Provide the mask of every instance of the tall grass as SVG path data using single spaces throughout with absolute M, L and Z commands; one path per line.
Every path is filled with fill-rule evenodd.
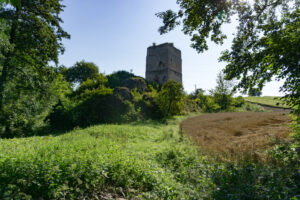
M 0 140 L 0 199 L 35 199 L 39 198 L 48 199 L 79 199 L 88 198 L 92 199 L 100 196 L 119 196 L 129 198 L 137 197 L 152 199 L 160 198 L 171 199 L 178 197 L 186 198 L 194 196 L 195 200 L 206 194 L 202 188 L 207 187 L 206 180 L 201 170 L 205 171 L 207 163 L 205 157 L 198 156 L 197 151 L 190 142 L 180 136 L 177 122 L 173 121 L 167 125 L 150 122 L 146 124 L 116 125 L 103 125 L 91 127 L 83 130 L 76 130 L 63 135 L 57 136 L 35 137 L 22 139 Z

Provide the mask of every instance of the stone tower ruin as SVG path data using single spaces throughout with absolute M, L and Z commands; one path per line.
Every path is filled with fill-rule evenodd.
M 165 43 L 156 46 L 154 45 L 150 47 L 149 46 L 147 50 L 146 67 L 146 80 L 149 81 L 154 81 L 160 84 L 164 83 L 168 80 L 174 80 L 178 82 L 182 83 L 182 65 L 181 52 L 179 49 L 175 48 L 173 44 L 171 43 Z

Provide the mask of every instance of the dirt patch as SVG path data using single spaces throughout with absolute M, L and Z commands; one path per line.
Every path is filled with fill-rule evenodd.
M 182 122 L 181 127 L 183 132 L 189 136 L 203 149 L 213 153 L 230 155 L 235 157 L 239 157 L 242 155 L 256 155 L 273 145 L 276 139 L 286 139 L 292 131 L 288 124 L 292 121 L 286 113 L 270 113 L 248 112 L 241 113 L 222 113 L 206 114 L 188 119 Z

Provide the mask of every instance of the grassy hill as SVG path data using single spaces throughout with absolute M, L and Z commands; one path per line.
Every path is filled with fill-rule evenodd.
M 245 97 L 245 100 L 249 102 L 261 104 L 266 105 L 277 107 L 285 108 L 289 108 L 288 106 L 284 105 L 283 101 L 279 98 L 281 97 L 271 96 L 264 96 L 262 97 Z

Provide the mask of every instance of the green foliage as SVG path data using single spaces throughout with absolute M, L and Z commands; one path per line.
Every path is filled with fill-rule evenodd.
M 69 38 L 69 35 L 64 31 L 60 25 L 62 20 L 59 16 L 63 9 L 63 5 L 61 5 L 59 0 L 51 0 L 46 2 L 42 2 L 35 0 L 24 0 L 20 1 L 20 5 L 15 7 L 11 6 L 2 6 L 0 9 L 0 16 L 1 26 L 5 26 L 1 31 L 1 40 L 6 42 L 1 44 L 0 63 L 1 67 L 0 84 L 0 137 L 4 137 L 24 136 L 34 134 L 35 131 L 45 126 L 45 118 L 56 103 L 64 95 L 66 83 L 60 77 L 55 74 L 53 69 L 47 64 L 52 61 L 57 64 L 59 54 L 63 53 L 64 49 L 62 45 L 61 40 L 65 38 Z M 18 1 L 5 1 L 14 4 Z
M 6 92 L 4 108 L 5 116 L 7 116 L 6 120 L 2 120 L 1 127 L 0 137 L 20 137 L 29 136 L 34 134 L 38 134 L 41 129 L 47 126 L 47 122 L 45 119 L 49 114 L 55 104 L 59 101 L 64 101 L 67 95 L 70 91 L 69 84 L 63 80 L 62 76 L 58 75 L 52 74 L 52 81 L 46 76 L 42 77 L 46 80 L 38 85 L 32 85 L 21 80 L 24 77 L 15 76 L 13 80 L 7 81 L 6 88 L 5 92 Z M 41 78 L 41 74 L 35 74 L 32 71 L 31 76 L 32 77 L 40 76 L 38 77 Z M 35 86 L 35 90 L 31 89 Z
M 100 196 L 113 198 L 140 199 L 257 199 L 297 199 L 299 195 L 299 132 L 299 124 L 295 124 L 294 140 L 288 143 L 280 144 L 270 151 L 271 160 L 267 163 L 221 163 L 213 161 L 202 155 L 198 148 L 180 133 L 178 124 L 182 120 L 177 118 L 165 124 L 154 122 L 135 123 L 126 125 L 103 125 L 91 127 L 83 130 L 78 129 L 63 135 L 56 136 L 36 137 L 21 139 L 1 139 L 0 144 L 0 149 L 2 153 L 0 157 L 0 199 L 36 199 L 40 198 L 47 199 L 94 199 Z
M 177 3 L 180 7 L 179 11 L 175 12 L 171 10 L 166 10 L 168 11 L 158 13 L 157 16 L 163 20 L 163 26 L 159 27 L 159 31 L 162 35 L 172 30 L 177 26 L 181 24 L 183 25 L 183 32 L 187 35 L 192 36 L 191 40 L 193 45 L 190 45 L 198 51 L 198 52 L 202 52 L 208 49 L 207 41 L 206 41 L 209 37 L 214 42 L 221 45 L 226 37 L 227 36 L 222 33 L 221 28 L 222 24 L 230 22 L 231 10 L 232 4 L 237 1 L 204 1 L 182 0 L 178 0 Z
M 140 95 L 139 91 L 138 93 L 137 91 L 138 95 L 134 94 L 136 110 L 139 111 L 140 117 L 140 118 L 145 120 L 150 119 L 154 119 L 158 120 L 163 118 L 164 116 L 162 112 L 156 102 L 156 98 L 157 94 L 149 93 L 143 94 L 145 95 Z M 143 98 L 140 98 L 141 97 Z
M 81 83 L 81 84 L 77 89 L 72 95 L 73 96 L 79 95 L 77 96 L 79 96 L 91 90 L 102 88 L 104 88 L 106 83 L 107 83 L 107 79 L 104 75 L 100 74 L 96 74 L 93 79 L 89 79 L 89 78 L 85 81 Z
M 107 77 L 101 74 L 96 74 L 93 79 L 88 79 L 80 84 L 65 100 L 58 103 L 48 117 L 52 129 L 57 130 L 69 130 L 77 126 L 82 127 L 86 127 L 92 125 L 104 123 L 123 123 L 138 120 L 157 119 L 161 119 L 163 115 L 155 101 L 157 95 L 157 91 L 146 83 L 144 79 L 140 77 L 136 77 L 132 74 L 128 74 L 127 72 L 120 72 L 107 76 Z M 115 82 L 115 86 L 122 84 L 125 84 L 121 87 L 115 87 L 114 89 L 107 87 L 109 78 L 121 77 L 120 81 Z M 57 71 L 63 75 L 68 69 L 64 67 L 60 67 Z M 128 79 L 127 75 L 130 75 Z
M 232 89 L 234 84 L 232 83 L 234 82 L 225 80 L 224 75 L 221 71 L 217 76 L 217 81 L 216 79 L 217 84 L 216 88 L 212 90 L 210 90 L 211 95 L 214 97 L 214 101 L 220 106 L 221 110 L 228 110 L 233 104 L 233 96 L 232 98 L 233 91 Z
M 262 94 L 262 92 L 257 88 L 251 88 L 253 89 L 249 90 L 248 95 L 251 96 L 261 96 Z
M 183 93 L 183 89 L 182 84 L 175 81 L 169 80 L 163 85 L 161 90 L 158 94 L 158 95 L 156 99 L 157 104 L 165 117 L 172 115 L 180 114 L 183 107 L 182 102 L 184 94 Z
M 132 121 L 137 117 L 133 114 L 135 113 L 134 107 L 130 101 L 124 100 L 121 96 L 113 94 L 112 90 L 107 88 L 102 89 L 98 89 L 87 92 L 83 95 L 81 95 L 82 99 L 80 104 L 71 111 L 73 118 L 75 124 L 79 126 L 84 127 L 96 124 L 105 123 L 116 123 Z
M 298 53 L 300 50 L 299 44 L 300 40 L 299 32 L 300 24 L 300 7 L 299 2 L 285 0 L 283 1 L 278 1 L 272 5 L 273 9 L 263 9 L 267 5 L 258 5 L 251 8 L 246 8 L 239 13 L 240 17 L 246 20 L 241 21 L 238 30 L 239 33 L 233 42 L 231 51 L 225 51 L 220 59 L 229 63 L 224 70 L 228 79 L 239 77 L 241 80 L 237 86 L 245 91 L 250 90 L 257 86 L 260 91 L 265 83 L 271 81 L 272 76 L 279 80 L 283 80 L 284 82 L 281 88 L 282 92 L 286 93 L 285 100 L 290 106 L 300 105 L 300 89 L 299 85 L 300 79 L 299 57 Z M 279 9 L 283 11 L 280 14 L 275 11 Z M 249 14 L 251 10 L 255 11 Z M 253 24 L 254 20 L 257 23 Z M 248 38 L 246 41 L 244 38 Z
M 220 105 L 216 103 L 213 97 L 208 95 L 204 95 L 204 93 L 198 93 L 196 100 L 197 103 L 203 112 L 209 112 L 209 113 L 213 112 L 217 112 L 221 110 L 221 109 Z
M 99 71 L 97 66 L 94 63 L 90 62 L 81 61 L 79 62 L 75 62 L 77 63 L 73 66 L 67 69 L 64 73 L 66 80 L 73 84 L 80 84 L 89 79 L 94 80 L 92 79 L 97 79 L 99 75 Z
M 195 100 L 193 99 L 191 99 L 186 96 L 183 99 L 183 108 L 182 113 L 185 114 L 195 113 L 199 113 L 201 110 L 199 106 Z
M 180 139 L 177 121 L 167 126 L 151 122 L 147 125 L 143 124 L 121 125 L 104 125 L 92 127 L 84 130 L 78 130 L 59 136 L 35 137 L 23 139 L 0 140 L 0 149 L 2 153 L 0 159 L 0 199 L 10 198 L 19 199 L 25 198 L 32 199 L 42 198 L 47 199 L 58 199 L 62 198 L 71 199 L 94 199 L 100 196 L 113 195 L 112 199 L 120 197 L 131 199 L 135 198 L 144 199 L 165 199 L 184 198 L 201 199 L 205 193 L 202 188 L 209 189 L 209 181 L 206 182 L 205 174 L 207 162 L 205 157 L 198 157 L 197 151 L 188 141 Z
M 241 96 L 239 96 L 233 99 L 233 106 L 236 107 L 242 107 L 245 103 L 245 99 Z
M 21 0 L 1 0 L 2 3 L 11 4 L 12 6 L 20 8 L 21 6 Z M 1 9 L 1 5 L 0 3 L 0 7 Z
M 192 99 L 196 99 L 199 93 L 200 93 L 204 94 L 205 92 L 205 90 L 201 88 L 196 88 L 198 89 L 194 89 L 196 90 L 190 94 L 189 97 Z
M 221 29 L 223 25 L 231 22 L 231 18 L 237 17 L 239 23 L 231 49 L 224 51 L 219 61 L 224 61 L 228 63 L 224 71 L 226 75 L 226 79 L 240 79 L 236 87 L 240 89 L 244 92 L 250 91 L 254 88 L 261 90 L 265 84 L 273 78 L 284 81 L 280 91 L 287 93 L 285 101 L 292 107 L 296 107 L 296 113 L 300 113 L 300 89 L 299 85 L 300 79 L 299 55 L 300 49 L 300 36 L 299 32 L 300 24 L 300 6 L 299 1 L 285 0 L 248 1 L 234 0 L 210 1 L 183 0 L 178 0 L 179 10 L 176 12 L 169 10 L 157 14 L 163 21 L 163 25 L 159 30 L 161 34 L 165 33 L 172 30 L 180 24 L 184 25 L 182 29 L 185 34 L 191 36 L 192 45 L 198 52 L 202 52 L 208 49 L 207 40 L 209 39 L 218 44 L 222 44 L 226 36 Z
M 261 106 L 259 105 L 246 102 L 243 107 L 243 110 L 247 111 L 258 112 L 263 112 L 266 110 Z
M 119 71 L 117 72 L 116 72 L 112 74 L 107 76 L 108 80 L 108 86 L 111 88 L 121 87 L 125 86 L 126 81 L 129 81 L 127 80 L 133 77 L 135 77 L 135 75 L 129 72 L 125 71 Z

